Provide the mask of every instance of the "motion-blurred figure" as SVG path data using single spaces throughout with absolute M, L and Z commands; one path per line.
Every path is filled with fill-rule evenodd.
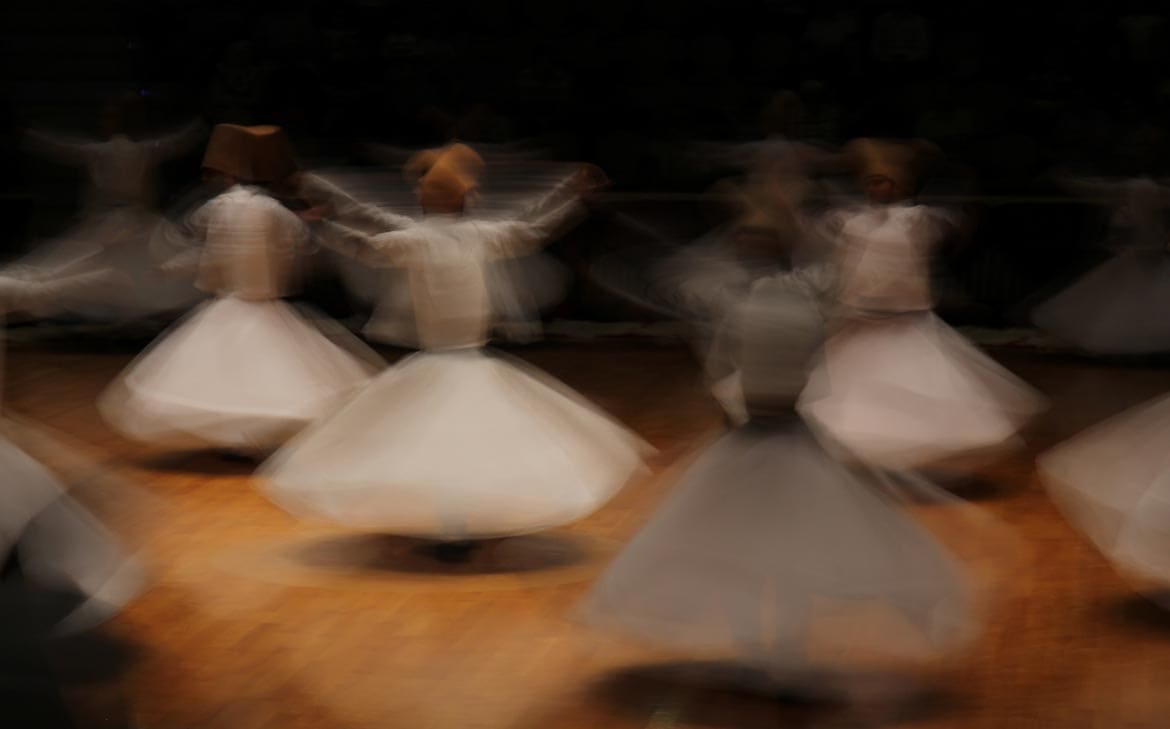
M 1170 322 L 1163 314 L 1170 305 L 1170 186 L 1147 176 L 1121 181 L 1095 179 L 1064 179 L 1065 186 L 1086 198 L 1109 206 L 1112 212 L 1110 237 L 1107 243 L 1115 255 L 1036 308 L 1031 316 L 1038 327 L 1090 353 L 1108 355 L 1143 354 L 1170 351 Z
M 497 337 L 514 342 L 530 342 L 542 337 L 541 316 L 564 298 L 570 283 L 569 269 L 546 252 L 536 251 L 521 257 L 495 261 L 485 269 L 493 313 L 492 329 Z M 567 175 L 566 165 L 538 161 L 539 150 L 529 149 L 524 144 L 474 144 L 476 150 L 486 162 L 482 182 L 468 202 L 465 214 L 488 221 L 509 219 L 533 204 L 547 187 Z M 303 192 L 310 201 L 335 207 L 334 217 L 358 228 L 382 231 L 410 225 L 422 215 L 409 184 L 394 179 L 364 178 L 352 174 L 304 176 Z M 373 270 L 343 259 L 338 268 L 353 298 L 373 312 L 362 331 L 372 340 L 409 348 L 419 348 L 410 289 L 403 271 Z M 401 170 L 416 152 L 386 145 L 369 145 L 370 154 L 389 169 Z
M 486 349 L 493 315 L 485 270 L 494 261 L 535 251 L 582 212 L 579 197 L 596 187 L 596 176 L 582 170 L 561 183 L 525 214 L 509 220 L 487 221 L 463 214 L 484 161 L 467 146 L 455 145 L 419 154 L 407 167 L 416 172 L 419 201 L 427 215 L 420 222 L 373 236 L 334 223 L 333 245 L 373 265 L 407 270 L 422 351 L 387 370 L 338 412 L 319 421 L 280 450 L 262 469 L 269 497 L 294 513 L 399 535 L 435 540 L 444 556 L 463 557 L 473 541 L 541 531 L 582 518 L 595 511 L 643 467 L 643 442 L 558 381 Z
M 832 337 L 802 399 L 802 412 L 867 464 L 894 469 L 913 469 L 1001 448 L 1014 442 L 1019 429 L 1044 406 L 1041 397 L 935 316 L 930 271 L 931 253 L 953 222 L 945 211 L 914 202 L 915 191 L 937 150 L 926 142 L 903 143 L 864 139 L 852 142 L 847 150 L 855 165 L 867 202 L 829 214 L 826 234 L 836 241 L 837 314 Z
M 1139 589 L 1170 610 L 1170 484 L 1167 474 L 1170 423 L 1170 396 L 1164 396 L 1126 411 L 1072 438 L 1040 457 L 1037 466 L 1051 497 L 1072 524 L 1111 561 L 1113 565 Z
M 0 417 L 0 464 L 5 475 L 0 488 L 0 554 L 6 562 L 14 553 L 22 575 L 48 588 L 70 590 L 86 598 L 68 617 L 61 627 L 69 631 L 88 628 L 107 619 L 134 597 L 141 588 L 141 571 L 104 527 L 69 495 L 67 484 L 50 469 L 69 463 L 72 480 L 95 479 L 104 471 L 95 464 L 76 466 L 82 455 L 58 444 L 34 426 L 6 414 Z M 20 310 L 50 315 L 94 295 L 126 285 L 125 277 L 107 269 L 62 276 L 54 281 L 29 282 L 0 276 L 0 311 Z M 46 467 L 26 450 L 45 460 Z
M 312 322 L 283 300 L 297 289 L 309 239 L 306 223 L 271 196 L 297 170 L 287 138 L 278 127 L 221 125 L 215 129 L 202 164 L 224 191 L 194 214 L 191 224 L 204 244 L 162 265 L 164 274 L 197 273 L 199 288 L 215 296 L 162 336 L 122 374 L 101 399 L 102 412 L 112 425 L 128 436 L 148 442 L 209 445 L 246 455 L 267 452 L 312 421 L 331 411 L 384 364 L 381 359 L 348 332 L 332 321 Z
M 838 459 L 798 414 L 796 405 L 825 334 L 826 323 L 819 295 L 797 276 L 780 274 L 758 279 L 723 319 L 718 340 L 741 373 L 747 421 L 722 435 L 687 466 L 671 496 L 600 578 L 582 607 L 583 618 L 594 625 L 688 652 L 691 658 L 736 662 L 765 672 L 766 682 L 753 688 L 821 696 L 850 695 L 870 678 L 905 680 L 904 670 L 917 670 L 959 652 L 979 631 L 988 581 L 974 576 L 997 564 L 1003 535 L 979 513 L 923 482 L 897 489 L 875 474 Z M 961 564 L 947 548 L 952 544 L 973 561 Z
M 710 193 L 725 206 L 729 219 L 695 241 L 672 249 L 661 232 L 656 236 L 661 242 L 649 251 L 620 251 L 600 260 L 593 268 L 594 279 L 607 290 L 660 315 L 684 321 L 689 325 L 692 344 L 706 368 L 715 394 L 733 420 L 744 419 L 735 364 L 711 351 L 714 334 L 728 307 L 737 304 L 759 277 L 792 270 L 826 294 L 831 288 L 831 272 L 827 265 L 829 245 L 811 223 L 811 206 L 819 196 L 814 174 L 833 157 L 827 150 L 795 140 L 801 117 L 800 99 L 788 91 L 773 98 L 764 115 L 765 140 L 742 143 L 697 143 L 687 152 L 692 163 L 706 169 L 725 167 L 737 168 L 739 176 L 718 182 Z
M 168 278 L 155 275 L 158 264 L 182 251 L 183 240 L 175 235 L 172 224 L 154 209 L 158 166 L 191 150 L 205 133 L 203 123 L 196 121 L 172 135 L 137 139 L 132 118 L 139 100 L 135 97 L 108 104 L 102 113 L 103 141 L 81 141 L 33 130 L 27 133 L 28 147 L 49 157 L 85 168 L 87 186 L 82 221 L 59 238 L 38 245 L 35 250 L 8 267 L 6 273 L 28 280 L 52 280 L 62 275 L 110 268 L 127 275 L 131 284 L 121 288 L 94 292 L 91 298 L 75 300 L 68 314 L 99 322 L 121 322 L 178 314 L 194 305 L 202 296 L 190 278 Z

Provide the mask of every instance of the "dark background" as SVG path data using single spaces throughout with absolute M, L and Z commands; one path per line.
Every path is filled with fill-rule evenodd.
M 210 122 L 273 123 L 287 127 L 304 159 L 313 164 L 356 164 L 359 142 L 382 141 L 412 146 L 445 141 L 452 133 L 473 141 L 539 140 L 559 158 L 597 162 L 615 180 L 615 192 L 654 194 L 704 191 L 715 179 L 682 163 L 678 151 L 689 140 L 757 139 L 767 133 L 762 111 L 779 90 L 797 91 L 806 107 L 800 135 L 832 145 L 860 135 L 924 136 L 943 147 L 956 189 L 984 199 L 968 206 L 978 221 L 974 247 L 953 256 L 952 266 L 976 299 L 1008 320 L 1031 295 L 1091 260 L 1102 222 L 1098 211 L 1075 201 L 1053 202 L 1052 169 L 1108 175 L 1161 174 L 1166 163 L 1166 123 L 1170 118 L 1169 27 L 1157 4 L 1066 3 L 1057 13 L 1022 3 L 1001 7 L 972 3 L 762 1 L 677 3 L 654 0 L 576 4 L 530 0 L 470 4 L 352 0 L 246 3 L 171 0 L 86 4 L 49 0 L 4 8 L 2 150 L 6 249 L 18 250 L 65 222 L 77 176 L 21 152 L 17 132 L 27 126 L 95 134 L 98 109 L 112 97 L 130 91 L 145 99 L 150 129 L 166 129 L 198 115 Z M 197 156 L 167 166 L 163 196 L 176 194 L 197 176 Z

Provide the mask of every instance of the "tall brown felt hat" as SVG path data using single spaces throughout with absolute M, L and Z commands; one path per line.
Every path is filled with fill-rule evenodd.
M 298 170 L 290 141 L 283 129 L 276 126 L 243 126 L 231 124 L 220 124 L 214 128 L 203 159 L 203 167 L 223 173 L 245 182 L 258 183 L 278 183 Z
M 485 167 L 485 163 L 479 154 L 466 145 L 457 143 L 438 149 L 426 150 L 415 155 L 406 163 L 405 172 L 409 179 L 413 179 L 420 188 L 440 189 L 447 193 L 462 196 L 476 187 Z

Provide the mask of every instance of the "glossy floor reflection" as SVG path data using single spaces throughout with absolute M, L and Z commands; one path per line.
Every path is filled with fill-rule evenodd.
M 40 681 L 51 666 L 63 684 L 61 700 L 81 727 L 133 726 L 142 729 L 390 728 L 433 729 L 630 729 L 678 727 L 921 727 L 963 729 L 1163 727 L 1170 716 L 1170 615 L 1138 596 L 1060 518 L 1033 477 L 1034 454 L 1092 423 L 1170 388 L 1170 367 L 1114 366 L 1037 353 L 1001 352 L 1002 361 L 1053 398 L 1054 407 L 1029 433 L 1030 448 L 985 468 L 957 488 L 1018 530 L 1032 556 L 1017 572 L 1009 606 L 970 656 L 911 695 L 862 707 L 792 700 L 780 692 L 743 690 L 739 668 L 703 665 L 593 632 L 573 622 L 572 609 L 597 572 L 660 502 L 686 455 L 722 426 L 686 348 L 648 343 L 599 341 L 591 344 L 540 345 L 515 351 L 608 409 L 660 449 L 653 476 L 633 485 L 593 518 L 567 529 L 518 541 L 459 565 L 431 561 L 410 542 L 297 523 L 255 492 L 246 468 L 197 454 L 174 455 L 129 443 L 105 429 L 92 402 L 103 386 L 130 360 L 130 353 L 30 343 L 12 346 L 7 369 L 6 405 L 86 442 L 94 452 L 166 503 L 166 509 L 128 512 L 120 526 L 146 547 L 157 582 L 150 592 L 101 633 L 102 649 L 55 644 L 44 662 L 26 651 L 29 681 Z

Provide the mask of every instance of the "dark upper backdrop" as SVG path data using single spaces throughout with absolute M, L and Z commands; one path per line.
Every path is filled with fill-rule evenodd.
M 250 3 L 198 0 L 92 3 L 47 1 L 9 3 L 3 12 L 3 160 L 4 247 L 12 252 L 65 223 L 77 177 L 20 152 L 17 132 L 28 125 L 93 134 L 102 102 L 127 91 L 143 96 L 151 128 L 167 128 L 198 114 L 209 122 L 274 123 L 287 126 L 304 157 L 337 164 L 359 161 L 355 141 L 382 141 L 411 146 L 440 142 L 453 129 L 471 141 L 541 140 L 561 158 L 594 161 L 609 172 L 617 190 L 642 193 L 703 191 L 713 180 L 679 163 L 678 145 L 692 139 L 753 139 L 763 135 L 761 112 L 776 91 L 799 92 L 805 107 L 801 135 L 832 144 L 860 135 L 924 136 L 941 145 L 964 191 L 1019 198 L 1054 195 L 1048 174 L 1054 167 L 1097 174 L 1163 174 L 1170 126 L 1170 27 L 1155 2 L 1126 5 L 1074 1 L 1054 13 L 1024 2 L 1001 8 L 970 2 L 763 0 L 683 3 L 658 0 L 564 3 L 551 0 L 464 3 L 325 0 Z M 974 296 L 1001 314 L 1016 311 L 1032 292 L 1080 265 L 1099 230 L 1099 218 L 1082 206 L 1021 202 L 981 206 L 977 243 L 954 264 Z M 197 175 L 197 157 L 168 165 L 163 195 L 173 194 Z

